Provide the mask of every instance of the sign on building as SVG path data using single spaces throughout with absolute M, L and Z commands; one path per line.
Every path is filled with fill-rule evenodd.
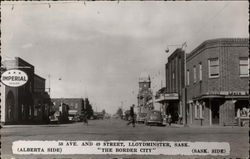
M 1 78 L 1 82 L 7 86 L 14 87 L 19 87 L 27 83 L 28 79 L 28 75 L 23 71 L 15 69 L 11 69 L 13 70 L 8 70 L 2 73 Z

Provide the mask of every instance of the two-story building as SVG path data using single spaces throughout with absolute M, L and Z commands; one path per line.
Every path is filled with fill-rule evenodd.
M 60 106 L 63 105 L 63 104 L 68 106 L 68 111 L 67 109 L 68 113 L 69 117 L 75 117 L 81 115 L 83 110 L 85 109 L 84 106 L 84 102 L 83 98 L 52 98 L 51 100 L 53 104 L 53 106 L 55 109 L 55 111 L 58 111 Z
M 26 73 L 28 77 L 28 80 L 26 84 L 22 86 L 18 87 L 13 87 L 7 86 L 1 83 L 1 122 L 6 124 L 11 123 L 9 124 L 16 123 L 23 123 L 32 121 L 34 116 L 33 98 L 34 90 L 34 66 L 29 63 L 18 57 L 17 57 L 13 59 L 3 60 L 2 63 L 2 67 L 6 70 L 14 69 L 18 69 Z
M 23 85 L 18 87 L 12 87 L 5 85 L 1 82 L 1 123 L 7 124 L 24 123 L 33 123 L 36 121 L 37 113 L 37 105 L 38 97 L 42 101 L 41 105 L 49 102 L 49 95 L 45 91 L 45 79 L 36 75 L 34 71 L 34 66 L 26 61 L 19 57 L 14 57 L 16 58 L 1 61 L 1 72 L 14 69 L 16 70 L 20 70 L 26 73 L 28 78 L 27 82 Z M 43 113 L 39 116 L 44 116 L 45 111 L 40 111 Z M 46 118 L 41 118 L 42 120 Z
M 187 117 L 187 124 L 192 125 L 228 125 L 236 122 L 237 112 L 249 107 L 249 96 L 248 92 L 249 88 L 249 39 L 239 38 L 225 38 L 223 39 L 215 39 L 206 41 L 201 44 L 190 53 L 186 60 L 187 64 L 186 71 L 187 87 L 187 105 L 186 109 Z
M 34 102 L 34 117 L 37 122 L 47 122 L 49 121 L 50 109 L 51 103 L 50 96 L 46 90 L 45 86 L 46 80 L 46 79 L 35 74 L 34 77 L 34 96 L 33 94 Z
M 183 91 L 184 87 L 184 51 L 182 48 L 178 48 L 168 57 L 168 61 L 165 66 L 165 73 L 166 87 L 161 89 L 157 92 L 156 101 L 162 104 L 163 112 L 164 115 L 170 115 L 172 119 L 173 122 L 179 123 L 183 123 L 183 119 L 184 105 L 183 103 L 184 99 Z

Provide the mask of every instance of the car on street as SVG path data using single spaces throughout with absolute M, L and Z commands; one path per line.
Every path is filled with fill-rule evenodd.
M 147 115 L 147 113 L 138 113 L 136 121 L 138 122 L 136 123 L 144 123 L 146 119 Z
M 148 112 L 145 120 L 145 124 L 148 125 L 161 125 L 162 127 L 163 123 L 163 117 L 160 111 L 156 110 L 152 110 Z

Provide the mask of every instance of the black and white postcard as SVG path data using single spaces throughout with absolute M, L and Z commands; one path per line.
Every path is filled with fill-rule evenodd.
M 118 1 L 1 1 L 1 159 L 131 159 L 200 158 L 249 158 L 249 34 L 248 30 L 249 24 L 248 1 Z

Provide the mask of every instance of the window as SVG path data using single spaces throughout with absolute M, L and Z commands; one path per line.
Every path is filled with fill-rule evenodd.
M 208 62 L 209 66 L 209 78 L 214 78 L 219 77 L 219 59 L 217 58 L 212 58 L 211 60 L 210 58 Z
M 199 67 L 199 80 L 202 81 L 202 64 L 200 62 Z
M 182 117 L 183 115 L 183 106 L 182 102 L 180 102 L 179 109 L 179 116 Z
M 240 65 L 240 77 L 248 77 L 249 75 L 249 63 L 248 58 L 242 58 L 244 57 L 240 58 L 240 63 L 239 61 Z
M 195 84 L 196 82 L 196 74 L 197 76 L 196 71 L 196 66 L 194 64 L 193 69 L 194 81 Z
M 187 85 L 191 84 L 190 83 L 190 77 L 189 70 L 187 70 L 187 80 L 186 78 L 187 82 Z
M 186 110 L 187 108 L 187 115 L 189 115 L 190 107 L 191 107 L 191 103 L 188 103 L 187 106 Z
M 194 109 L 195 107 L 194 114 L 195 112 L 194 116 L 196 120 L 198 117 L 198 105 L 196 104 L 194 104 Z
M 203 119 L 205 107 L 205 104 L 203 103 L 197 102 L 196 101 L 194 105 L 195 109 L 195 119 Z
M 203 107 L 200 103 L 199 108 L 199 118 L 202 119 L 203 117 Z

